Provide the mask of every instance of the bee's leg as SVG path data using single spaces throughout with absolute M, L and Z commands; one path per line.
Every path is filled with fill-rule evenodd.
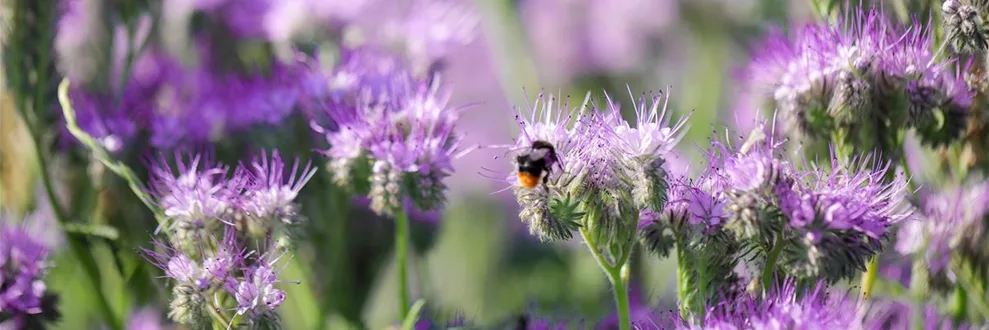
M 545 171 L 546 172 L 542 179 L 542 181 L 544 185 L 548 184 L 549 179 L 552 173 L 552 169 L 548 167 L 547 167 Z

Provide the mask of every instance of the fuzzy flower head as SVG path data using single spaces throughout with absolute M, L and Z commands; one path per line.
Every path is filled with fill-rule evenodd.
M 855 328 L 861 324 L 861 314 L 854 301 L 844 294 L 838 292 L 830 293 L 824 283 L 817 283 L 802 293 L 798 288 L 797 281 L 787 280 L 772 287 L 766 296 L 762 298 L 745 295 L 740 296 L 731 301 L 710 308 L 701 327 L 687 323 L 681 323 L 677 328 L 688 329 L 813 329 Z
M 867 260 L 881 250 L 881 240 L 888 236 L 890 227 L 909 217 L 912 211 L 905 199 L 906 180 L 902 173 L 892 174 L 889 162 L 873 162 L 871 155 L 859 160 L 852 160 L 844 165 L 833 158 L 830 170 L 813 168 L 799 177 L 807 179 L 775 186 L 780 211 L 788 220 L 787 229 L 793 239 L 784 252 L 783 259 L 787 270 L 797 277 L 814 276 L 823 271 L 829 280 L 836 280 L 854 276 Z
M 428 81 L 415 81 L 399 60 L 384 53 L 367 49 L 344 53 L 348 55 L 337 68 L 334 79 L 339 85 L 331 85 L 327 114 L 331 122 L 328 128 L 317 127 L 317 131 L 325 135 L 331 146 L 325 153 L 330 159 L 330 167 L 337 184 L 355 190 L 363 190 L 365 170 L 370 172 L 368 192 L 374 211 L 383 214 L 391 214 L 399 208 L 405 198 L 409 198 L 422 210 L 434 210 L 443 206 L 445 186 L 442 180 L 453 172 L 452 161 L 470 150 L 460 147 L 461 136 L 455 127 L 461 108 L 448 106 L 449 94 L 440 88 L 438 78 Z
M 248 216 L 253 219 L 252 223 L 262 226 L 261 233 L 268 233 L 271 228 L 265 228 L 277 223 L 293 224 L 299 220 L 298 207 L 294 201 L 301 190 L 317 171 L 308 163 L 302 168 L 297 159 L 289 172 L 286 164 L 276 149 L 269 158 L 266 151 L 262 151 L 261 157 L 256 159 L 249 165 L 242 165 L 241 180 L 246 180 L 246 192 L 242 202 Z
M 232 208 L 239 204 L 238 188 L 232 186 L 226 177 L 229 170 L 221 165 L 215 164 L 198 154 L 189 156 L 187 162 L 181 154 L 177 154 L 175 158 L 176 165 L 174 169 L 163 156 L 154 162 L 151 172 L 152 178 L 149 193 L 154 196 L 158 205 L 168 220 L 168 224 L 158 228 L 174 232 L 179 239 L 184 241 L 202 230 L 208 231 L 219 228 L 222 223 L 228 222 L 225 218 Z
M 12 223 L 7 218 L 0 218 L 0 319 L 13 321 L 15 327 L 25 327 L 40 326 L 40 322 L 57 317 L 57 312 L 53 309 L 54 297 L 47 292 L 43 277 L 48 266 L 48 258 L 49 248 L 36 239 L 24 228 L 19 225 Z
M 164 271 L 166 277 L 174 280 L 177 286 L 182 286 L 199 293 L 204 293 L 212 289 L 220 288 L 227 284 L 236 269 L 242 262 L 245 249 L 237 243 L 236 234 L 232 227 L 226 226 L 222 240 L 218 240 L 214 236 L 204 236 L 199 239 L 199 246 L 203 247 L 194 254 L 188 254 L 170 244 L 154 239 L 153 244 L 153 249 L 143 249 L 143 253 L 150 262 Z M 216 246 L 216 250 L 205 248 L 209 246 Z
M 628 164 L 634 185 L 633 194 L 637 204 L 643 207 L 649 207 L 657 211 L 661 211 L 666 201 L 667 180 L 669 175 L 664 165 L 673 154 L 673 148 L 682 138 L 685 130 L 687 116 L 672 124 L 667 110 L 668 98 L 664 99 L 660 93 L 647 102 L 645 97 L 640 97 L 637 103 L 633 100 L 636 117 L 635 124 L 622 120 L 619 104 L 607 97 L 609 116 L 612 120 L 615 141 L 621 150 L 621 157 L 626 157 L 632 161 Z
M 539 94 L 526 114 L 517 108 L 515 117 L 520 129 L 519 135 L 514 144 L 507 147 L 518 152 L 516 159 L 516 168 L 505 179 L 513 190 L 522 209 L 519 214 L 522 221 L 528 224 L 532 234 L 544 240 L 569 239 L 577 226 L 576 222 L 580 214 L 573 205 L 552 199 L 560 197 L 565 201 L 570 201 L 570 197 L 560 196 L 560 189 L 529 189 L 542 182 L 553 185 L 566 185 L 567 182 L 562 173 L 570 161 L 576 158 L 587 139 L 579 133 L 580 126 L 577 122 L 584 118 L 584 107 L 589 99 L 589 95 L 580 107 L 571 106 L 569 98 L 564 101 L 558 100 L 556 96 Z M 543 166 L 539 166 L 519 172 L 520 160 L 524 162 L 542 162 Z M 532 148 L 541 144 L 548 144 L 551 148 Z M 537 176 L 531 171 L 537 171 L 542 177 Z M 518 178 L 524 178 L 528 180 L 524 182 Z
M 958 252 L 974 260 L 989 260 L 984 249 L 980 246 L 986 234 L 985 218 L 989 211 L 989 184 L 982 182 L 973 182 L 965 185 L 926 195 L 922 199 L 921 211 L 916 218 L 904 223 L 897 238 L 896 248 L 899 253 L 907 255 L 918 255 L 923 258 L 933 274 L 942 274 L 950 263 L 953 252 Z M 985 264 L 980 262 L 974 262 L 978 264 Z
M 841 129 L 856 133 L 846 137 L 864 150 L 889 150 L 894 147 L 883 140 L 884 132 L 916 128 L 928 143 L 936 145 L 947 143 L 958 137 L 964 129 L 965 104 L 970 103 L 971 96 L 960 76 L 950 69 L 952 62 L 937 60 L 937 52 L 932 47 L 932 30 L 902 27 L 888 21 L 880 9 L 857 8 L 848 13 L 835 24 L 814 24 L 803 27 L 791 35 L 772 33 L 755 51 L 752 61 L 742 76 L 751 91 L 771 100 L 772 105 L 781 112 L 787 131 L 800 137 L 815 140 L 828 140 L 834 131 Z M 942 113 L 946 125 L 939 124 L 934 112 Z
M 240 270 L 243 276 L 227 283 L 225 288 L 236 300 L 236 314 L 245 316 L 248 323 L 256 324 L 269 323 L 277 320 L 276 308 L 287 298 L 285 292 L 275 287 L 277 283 L 284 282 L 278 279 L 278 273 L 283 267 L 280 262 L 287 252 L 283 252 L 275 246 L 269 245 L 266 253 L 258 255 L 252 254 L 253 258 L 248 258 L 245 263 L 251 265 Z
M 944 23 L 946 37 L 956 51 L 963 53 L 972 53 L 985 52 L 987 47 L 987 41 L 989 37 L 989 33 L 986 26 L 986 15 L 989 14 L 989 2 L 978 0 L 947 0 L 942 3 L 941 9 L 944 19 Z
M 967 115 L 974 96 L 973 92 L 957 69 L 951 68 L 957 64 L 966 69 L 965 63 L 958 63 L 954 60 L 937 61 L 936 57 L 944 53 L 933 53 L 933 36 L 929 24 L 927 29 L 917 29 L 907 34 L 898 46 L 890 68 L 890 75 L 903 85 L 903 91 L 907 99 L 909 124 L 917 130 L 919 136 L 924 143 L 935 146 L 943 145 L 951 142 L 965 132 Z M 919 22 L 915 22 L 914 26 L 920 26 Z

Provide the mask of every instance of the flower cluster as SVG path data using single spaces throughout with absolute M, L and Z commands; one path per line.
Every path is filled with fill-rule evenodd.
M 0 219 L 0 325 L 11 324 L 15 328 L 41 328 L 44 322 L 53 321 L 58 318 L 58 313 L 55 309 L 55 296 L 46 290 L 46 286 L 43 281 L 43 277 L 48 267 L 48 258 L 49 248 L 36 239 L 24 228 L 5 219 Z
M 265 151 L 249 164 L 242 164 L 232 171 L 227 167 L 212 162 L 199 155 L 190 156 L 188 160 L 180 154 L 176 156 L 174 169 L 164 157 L 158 159 L 152 170 L 151 194 L 167 220 L 159 230 L 165 229 L 172 239 L 171 243 L 187 252 L 198 249 L 199 236 L 219 231 L 224 225 L 235 226 L 238 230 L 255 237 L 267 237 L 274 234 L 277 239 L 283 239 L 292 225 L 296 224 L 301 218 L 294 200 L 303 187 L 315 174 L 315 169 L 308 164 L 301 168 L 299 160 L 293 163 L 290 172 L 276 149 L 270 156 Z
M 960 52 L 973 53 L 985 52 L 987 48 L 987 36 L 986 15 L 989 14 L 989 2 L 978 0 L 947 0 L 942 3 L 942 13 L 944 17 L 945 34 L 948 40 L 955 49 Z
M 795 280 L 787 280 L 769 289 L 766 295 L 759 297 L 748 295 L 742 295 L 718 305 L 710 307 L 701 324 L 680 321 L 677 329 L 816 329 L 839 328 L 861 328 L 862 314 L 855 301 L 840 293 L 829 293 L 827 288 L 822 282 L 802 288 Z
M 863 268 L 866 261 L 881 250 L 881 241 L 890 234 L 888 229 L 908 217 L 912 211 L 905 201 L 906 180 L 901 172 L 892 175 L 889 162 L 872 162 L 868 156 L 860 161 L 853 160 L 842 165 L 833 156 L 830 171 L 814 169 L 804 175 L 804 184 L 778 185 L 776 189 L 780 212 L 788 218 L 788 226 L 794 229 L 792 249 L 784 249 L 783 258 L 786 270 L 797 276 L 814 276 L 822 272 L 831 280 L 851 277 L 858 270 Z
M 791 34 L 772 33 L 757 49 L 751 63 L 743 76 L 755 92 L 766 98 L 779 110 L 789 131 L 813 139 L 820 138 L 825 140 L 835 138 L 835 132 L 844 133 L 837 137 L 865 150 L 895 150 L 896 142 L 888 139 L 893 132 L 910 127 L 914 127 L 924 141 L 933 145 L 943 145 L 957 138 L 964 132 L 965 119 L 972 95 L 961 76 L 952 69 L 953 61 L 938 61 L 938 52 L 932 51 L 933 32 L 929 29 L 901 28 L 889 23 L 880 11 L 857 9 L 835 25 L 808 25 Z M 942 124 L 935 117 L 944 117 Z
M 322 96 L 313 102 L 323 111 L 315 111 L 329 121 L 325 128 L 319 125 L 318 115 L 313 124 L 331 146 L 325 153 L 330 159 L 330 167 L 336 184 L 353 191 L 367 192 L 371 200 L 371 208 L 380 214 L 392 214 L 401 208 L 407 197 L 421 210 L 439 209 L 444 203 L 445 179 L 453 170 L 451 162 L 468 150 L 460 147 L 461 135 L 454 129 L 461 108 L 448 106 L 449 94 L 440 88 L 438 79 L 419 80 L 413 77 L 399 59 L 381 51 L 369 48 L 345 50 L 343 61 L 336 66 L 331 74 L 315 77 L 328 83 L 329 89 L 311 95 Z
M 904 223 L 897 238 L 896 249 L 901 254 L 917 256 L 925 262 L 931 274 L 937 278 L 946 278 L 952 258 L 956 253 L 976 265 L 985 265 L 989 260 L 989 254 L 984 245 L 986 237 L 986 217 L 989 212 L 989 185 L 985 182 L 972 182 L 964 186 L 956 187 L 924 196 L 921 201 L 921 213 L 916 218 Z
M 224 225 L 222 237 L 202 235 L 196 238 L 200 249 L 191 253 L 156 240 L 154 249 L 143 250 L 148 260 L 163 270 L 166 276 L 174 281 L 169 317 L 180 323 L 196 327 L 210 324 L 213 313 L 222 311 L 225 306 L 221 296 L 228 295 L 233 298 L 235 317 L 241 317 L 245 323 L 257 325 L 278 322 L 275 310 L 285 299 L 285 292 L 275 287 L 279 281 L 276 273 L 279 269 L 279 261 L 285 253 L 275 246 L 270 245 L 254 250 L 247 250 L 237 232 L 232 226 Z M 232 325 L 237 319 L 229 321 Z
M 567 239 L 578 226 L 599 228 L 607 232 L 609 237 L 626 229 L 635 229 L 640 211 L 647 209 L 662 210 L 667 200 L 668 181 L 664 158 L 671 156 L 672 147 L 680 140 L 685 119 L 671 125 L 664 99 L 660 96 L 649 99 L 643 98 L 634 106 L 637 119 L 634 126 L 622 118 L 619 105 L 610 99 L 603 109 L 586 110 L 589 96 L 579 108 L 571 107 L 569 100 L 561 102 L 554 97 L 540 95 L 533 104 L 528 115 L 519 112 L 516 116 L 521 132 L 511 149 L 517 151 L 520 156 L 532 154 L 534 144 L 540 141 L 550 144 L 553 148 L 552 160 L 547 163 L 545 177 L 539 178 L 545 184 L 535 187 L 527 187 L 515 180 L 521 173 L 513 171 L 508 179 L 514 190 L 522 208 L 520 216 L 534 234 L 544 239 Z M 586 218 L 598 223 L 577 223 L 584 214 L 592 214 Z
M 142 134 L 148 134 L 152 147 L 171 148 L 183 145 L 214 141 L 228 133 L 244 130 L 258 125 L 278 124 L 291 114 L 298 100 L 301 89 L 297 82 L 300 78 L 302 67 L 292 63 L 273 62 L 266 72 L 227 73 L 214 66 L 189 67 L 163 52 L 147 51 L 136 58 L 131 76 L 118 94 L 96 91 L 81 84 L 73 86 L 70 94 L 80 127 L 103 143 L 108 150 L 117 151 L 124 147 L 124 142 Z

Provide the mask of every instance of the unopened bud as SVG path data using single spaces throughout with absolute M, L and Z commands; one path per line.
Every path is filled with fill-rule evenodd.
M 403 198 L 401 186 L 404 173 L 400 170 L 393 167 L 386 161 L 378 160 L 374 162 L 370 183 L 370 188 L 369 197 L 371 202 L 370 206 L 373 211 L 380 215 L 392 216 L 402 205 L 402 198 Z

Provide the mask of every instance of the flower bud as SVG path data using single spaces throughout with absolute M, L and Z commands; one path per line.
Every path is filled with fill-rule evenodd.
M 578 221 L 584 214 L 577 211 L 578 205 L 569 199 L 555 199 L 551 201 L 547 190 L 539 188 L 535 189 L 528 189 L 520 187 L 514 187 L 515 193 L 521 209 L 519 216 L 522 221 L 528 225 L 531 234 L 538 237 L 542 241 L 566 240 L 571 238 L 579 226 Z
M 633 167 L 630 175 L 633 185 L 632 195 L 635 203 L 639 208 L 644 209 L 648 208 L 656 212 L 662 212 L 667 202 L 667 191 L 669 187 L 667 180 L 668 175 L 664 167 L 665 160 L 661 158 L 650 159 Z
M 403 198 L 401 186 L 404 173 L 400 170 L 393 167 L 386 161 L 380 160 L 374 162 L 372 173 L 370 180 L 370 188 L 369 197 L 371 202 L 370 206 L 372 210 L 380 215 L 385 215 L 392 216 L 402 205 L 402 198 Z
M 197 289 L 187 284 L 181 284 L 175 286 L 172 291 L 172 301 L 170 302 L 168 316 L 173 320 L 181 324 L 187 325 L 192 328 L 197 329 L 203 329 L 208 328 L 211 324 L 211 319 L 208 313 L 206 297 Z
M 836 76 L 834 93 L 829 105 L 828 112 L 839 124 L 851 124 L 860 120 L 865 117 L 872 105 L 872 86 L 867 80 L 849 71 L 842 71 Z
M 414 173 L 408 176 L 408 184 L 406 189 L 409 195 L 409 197 L 417 208 L 424 211 L 436 210 L 442 208 L 445 203 L 445 192 L 447 188 L 443 180 L 449 174 L 434 169 L 425 174 L 419 173 Z
M 943 3 L 942 10 L 944 17 L 945 32 L 953 47 L 960 52 L 980 52 L 985 51 L 987 46 L 986 33 L 982 16 L 985 13 L 979 11 L 986 9 L 968 4 L 964 4 L 959 0 L 948 0 Z

